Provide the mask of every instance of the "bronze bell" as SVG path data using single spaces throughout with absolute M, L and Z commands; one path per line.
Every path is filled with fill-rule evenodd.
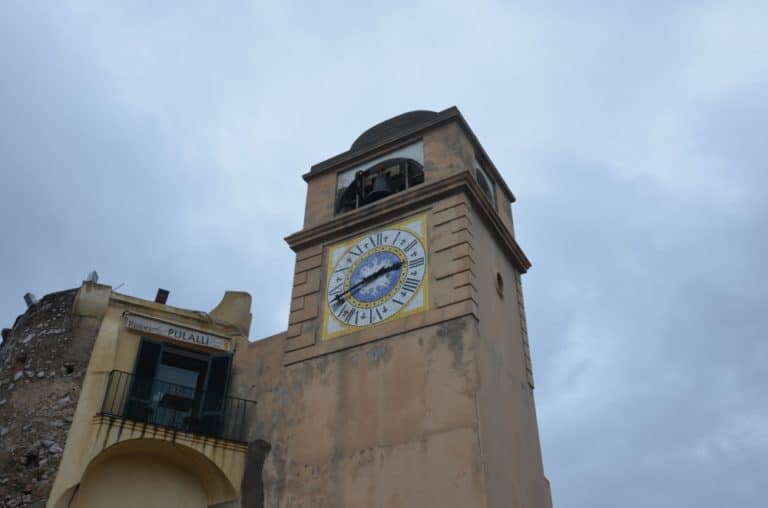
M 367 201 L 374 201 L 388 196 L 394 192 L 394 188 L 392 184 L 390 176 L 386 173 L 381 173 L 374 178 L 371 190 L 367 196 Z

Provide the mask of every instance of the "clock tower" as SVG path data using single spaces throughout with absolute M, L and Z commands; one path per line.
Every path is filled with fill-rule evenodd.
M 255 379 L 247 395 L 260 400 L 254 434 L 271 444 L 261 475 L 266 506 L 343 507 L 476 507 L 551 508 L 549 485 L 543 471 L 533 393 L 534 387 L 520 277 L 531 265 L 515 239 L 511 209 L 514 196 L 458 109 L 453 107 L 440 112 L 412 111 L 383 122 L 362 133 L 347 151 L 315 165 L 303 176 L 308 185 L 303 229 L 285 239 L 297 255 L 288 331 L 253 344 L 235 367 L 235 380 Z

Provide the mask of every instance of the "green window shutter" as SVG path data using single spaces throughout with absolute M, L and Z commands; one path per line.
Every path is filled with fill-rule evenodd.
M 201 417 L 204 434 L 220 437 L 223 428 L 225 408 L 231 367 L 232 355 L 229 354 L 211 356 L 209 360 L 208 372 Z
M 127 417 L 143 421 L 151 420 L 151 405 L 152 387 L 156 370 L 159 362 L 163 347 L 161 343 L 143 338 L 139 348 L 134 368 L 133 376 L 125 411 Z

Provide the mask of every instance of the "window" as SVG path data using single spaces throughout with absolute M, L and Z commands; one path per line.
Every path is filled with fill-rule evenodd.
M 475 157 L 475 176 L 481 188 L 495 208 L 496 204 L 495 189 L 492 178 L 490 178 L 480 162 Z
M 220 431 L 223 408 L 227 393 L 232 354 L 209 354 L 179 347 L 143 338 L 139 349 L 124 413 L 130 418 L 163 426 L 215 435 Z

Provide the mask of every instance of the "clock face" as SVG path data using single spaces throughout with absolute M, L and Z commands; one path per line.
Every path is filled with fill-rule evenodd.
M 349 332 L 384 321 L 411 311 L 420 310 L 425 306 L 425 277 L 427 273 L 427 260 L 424 218 L 417 218 L 402 224 L 375 230 L 348 243 L 331 249 L 330 263 L 325 297 L 328 313 L 324 336 L 331 336 Z

